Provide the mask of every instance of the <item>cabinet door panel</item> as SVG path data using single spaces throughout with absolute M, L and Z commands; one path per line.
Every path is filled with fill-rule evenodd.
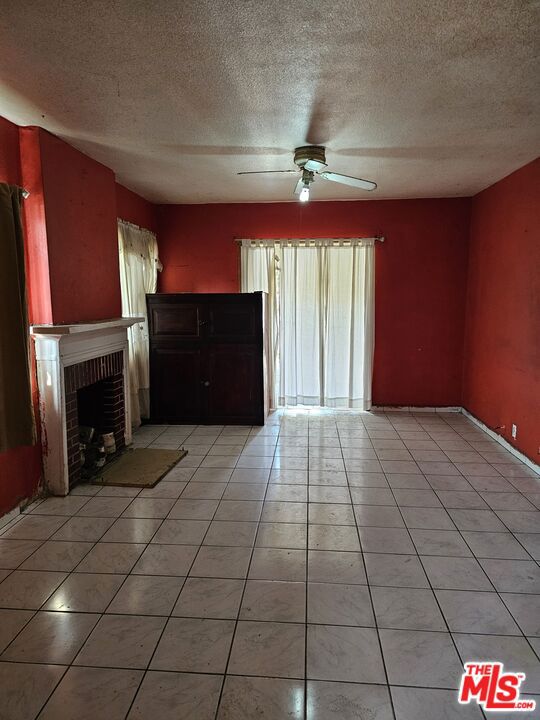
M 208 347 L 208 405 L 209 423 L 215 423 L 224 422 L 254 424 L 260 422 L 261 406 L 261 382 L 260 353 L 257 346 L 245 345 L 214 345 Z
M 197 348 L 155 348 L 152 352 L 151 374 L 152 390 L 151 402 L 152 402 L 151 414 L 153 422 L 160 422 L 201 421 L 201 351 Z
M 201 310 L 194 304 L 164 304 L 160 305 L 152 305 L 150 309 L 150 324 L 152 333 L 155 337 L 172 336 L 184 338 L 191 338 L 198 337 L 201 324 L 199 315 Z
M 236 304 L 210 305 L 208 309 L 208 318 L 207 335 L 210 341 L 215 338 L 228 339 L 244 339 L 251 342 L 255 340 L 257 329 L 257 318 L 253 304 Z

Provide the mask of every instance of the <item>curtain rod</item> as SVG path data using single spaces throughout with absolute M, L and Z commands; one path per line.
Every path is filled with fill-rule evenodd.
M 372 238 L 356 237 L 326 238 L 241 238 L 235 237 L 233 242 L 240 243 L 244 240 L 248 240 L 256 242 L 260 241 L 267 242 L 282 242 L 291 240 L 298 241 L 307 241 L 324 239 L 327 240 L 335 240 L 340 242 L 349 240 L 364 239 L 370 239 Z M 385 242 L 385 236 L 381 235 L 372 236 L 374 240 L 381 243 Z

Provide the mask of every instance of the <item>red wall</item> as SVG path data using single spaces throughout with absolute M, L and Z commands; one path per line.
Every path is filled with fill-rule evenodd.
M 470 199 L 433 199 L 429 200 L 331 202 L 298 203 L 159 206 L 159 249 L 164 268 L 160 281 L 160 290 L 164 292 L 237 292 L 239 288 L 239 250 L 233 239 L 237 237 L 333 237 L 386 235 L 386 243 L 376 245 L 376 341 L 373 398 L 378 405 L 461 405 L 462 351 L 466 291 L 468 235 Z
M 540 158 L 478 194 L 473 200 L 471 221 L 466 337 L 464 360 L 464 389 L 463 404 L 470 412 L 492 428 L 506 426 L 497 432 L 538 463 L 540 446 Z M 517 441 L 511 439 L 511 423 L 518 425 Z
M 28 309 L 30 324 L 53 323 L 46 219 L 40 144 L 40 135 L 35 128 L 21 128 L 19 133 L 21 154 L 22 184 L 29 193 L 23 204 L 23 214 L 25 234 Z
M 119 279 L 115 177 L 113 171 L 88 157 L 49 133 L 39 129 L 48 250 L 53 323 L 84 322 L 121 316 L 120 284 Z
M 39 445 L 14 448 L 0 454 L 0 517 L 17 505 L 17 503 L 27 498 L 31 498 L 36 491 L 41 477 L 42 468 L 41 461 L 41 449 Z
M 22 181 L 31 194 L 25 204 L 27 218 L 26 231 L 29 253 L 29 275 L 31 316 L 34 323 L 64 323 L 81 322 L 112 318 L 121 315 L 116 213 L 116 186 L 113 172 L 39 127 L 21 128 Z
M 157 233 L 156 206 L 130 190 L 121 185 L 116 182 L 116 195 L 117 217 Z

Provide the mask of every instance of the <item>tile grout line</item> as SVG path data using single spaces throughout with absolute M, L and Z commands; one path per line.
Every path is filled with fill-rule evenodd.
M 133 695 L 132 699 L 125 716 L 128 716 L 138 695 L 143 682 L 148 672 L 166 629 L 169 625 L 172 615 L 184 587 L 190 575 L 190 573 L 197 559 L 199 552 L 203 546 L 204 540 L 211 526 L 214 517 L 219 507 L 218 503 L 202 539 L 190 565 L 184 577 L 179 591 L 168 615 L 146 666 L 143 671 L 141 679 Z M 153 538 L 163 523 L 166 518 L 163 518 L 163 521 L 152 537 Z M 185 489 L 184 487 L 179 497 L 181 497 Z M 185 487 L 187 487 L 192 478 L 187 482 Z M 147 547 L 151 544 L 149 542 Z
M 348 472 L 345 465 L 345 470 L 349 494 L 351 501 L 351 506 L 353 509 L 353 515 L 355 522 L 355 528 L 362 560 L 362 565 L 366 580 L 366 585 L 370 600 L 371 611 L 373 616 L 374 628 L 378 643 L 377 644 L 379 651 L 386 681 L 385 685 L 388 695 L 391 711 L 394 717 L 396 717 L 394 702 L 391 690 L 390 681 L 386 661 L 383 650 L 382 643 L 379 631 L 377 615 L 376 615 L 372 592 L 371 588 L 360 535 L 356 514 L 354 510 L 353 500 L 348 476 Z M 361 424 L 366 428 L 364 423 Z
M 228 670 L 235 640 L 243 602 L 245 594 L 255 548 L 256 541 L 258 534 L 265 500 L 268 490 L 269 481 L 271 470 L 268 473 L 268 478 L 265 483 L 265 490 L 261 508 L 261 513 L 257 522 L 257 527 L 247 566 L 243 585 L 233 630 L 223 674 L 223 678 L 216 708 L 213 719 L 218 720 L 218 716 L 220 711 L 226 681 L 228 674 Z M 274 452 L 273 458 L 276 457 Z
M 525 633 L 522 629 L 520 624 L 515 617 L 511 610 L 508 606 L 501 595 L 500 591 L 496 588 L 491 580 L 484 571 L 493 588 L 494 588 L 494 592 L 508 612 L 516 626 L 520 631 L 522 635 L 516 636 L 517 635 L 510 636 L 506 635 L 502 635 L 502 637 L 516 637 L 524 639 L 527 644 L 532 651 L 534 655 L 536 655 L 540 661 L 540 659 L 534 649 Z M 439 604 L 439 601 L 436 593 L 434 593 L 437 603 L 445 621 L 448 627 L 451 638 L 459 658 L 463 662 L 465 661 L 458 648 L 454 638 L 452 632 L 449 627 L 447 622 L 446 617 Z M 465 537 L 463 537 L 462 531 L 459 531 L 460 535 L 469 548 L 472 552 L 474 557 L 478 563 L 479 559 L 474 552 L 474 551 L 469 545 Z M 515 538 L 519 543 L 519 540 L 511 530 L 509 530 L 511 536 Z M 496 636 L 496 634 L 490 633 L 484 633 L 488 636 Z M 483 709 L 481 709 L 482 714 L 487 717 Z M 428 576 L 428 580 L 431 586 L 431 582 Z M 523 549 L 527 552 L 526 548 Z M 521 594 L 527 594 L 526 592 Z M 532 556 L 528 553 L 531 558 Z M 498 517 L 497 513 L 495 513 Z M 482 570 L 484 570 L 482 566 Z M 490 464 L 492 463 L 487 463 Z M 514 483 L 509 483 L 512 484 Z M 503 522 L 504 525 L 504 521 Z

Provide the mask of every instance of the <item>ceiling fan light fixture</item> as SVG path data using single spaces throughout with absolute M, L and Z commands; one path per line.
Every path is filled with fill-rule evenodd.
M 237 175 L 244 175 L 274 173 L 296 173 L 298 177 L 294 190 L 294 194 L 302 203 L 310 200 L 310 186 L 317 177 L 334 182 L 367 191 L 375 190 L 378 186 L 375 182 L 326 170 L 327 166 L 326 162 L 325 147 L 309 145 L 296 148 L 294 152 L 294 162 L 298 170 L 282 170 L 241 171 Z M 298 178 L 299 170 L 301 174 Z
M 294 162 L 299 168 L 314 172 L 323 169 L 326 165 L 325 148 L 322 146 L 303 146 L 295 149 L 294 154 Z

